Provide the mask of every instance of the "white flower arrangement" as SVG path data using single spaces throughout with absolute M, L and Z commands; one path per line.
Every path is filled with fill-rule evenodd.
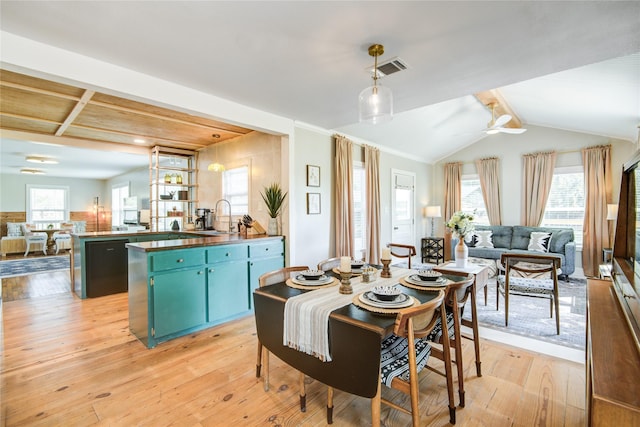
M 474 218 L 474 214 L 469 214 L 461 211 L 457 211 L 453 215 L 445 225 L 455 235 L 460 239 L 465 239 L 465 236 L 470 233 L 475 229 L 473 222 Z

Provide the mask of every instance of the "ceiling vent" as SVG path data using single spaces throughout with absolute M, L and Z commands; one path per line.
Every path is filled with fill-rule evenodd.
M 378 64 L 377 73 L 377 77 L 380 78 L 405 70 L 409 68 L 407 64 L 404 61 L 397 57 L 395 57 L 382 63 Z M 374 67 L 370 67 L 367 70 L 372 76 L 374 72 Z

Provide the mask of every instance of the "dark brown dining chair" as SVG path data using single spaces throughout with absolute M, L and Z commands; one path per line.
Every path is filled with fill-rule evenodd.
M 472 274 L 465 275 L 465 279 L 457 282 L 452 282 L 447 285 L 444 303 L 446 308 L 447 328 L 449 340 L 449 345 L 454 348 L 455 356 L 454 362 L 457 368 L 458 386 L 459 398 L 461 407 L 465 407 L 464 375 L 464 371 L 461 340 L 462 336 L 461 331 L 463 310 L 468 299 L 473 289 L 474 277 Z M 444 346 L 445 342 L 443 332 L 442 323 L 439 319 L 433 330 L 426 339 L 434 343 Z M 444 362 L 445 357 L 441 348 L 433 348 L 431 355 Z M 446 373 L 428 366 L 427 368 L 432 371 L 446 377 Z M 474 339 L 478 339 L 475 333 L 478 329 L 474 327 Z
M 371 405 L 372 426 L 380 426 L 381 402 L 403 412 L 412 416 L 412 427 L 420 427 L 419 396 L 419 372 L 426 367 L 432 348 L 429 342 L 425 339 L 432 331 L 438 320 L 446 323 L 446 315 L 443 303 L 445 296 L 444 291 L 439 291 L 437 297 L 429 302 L 402 310 L 397 313 L 393 334 L 383 340 L 381 347 L 381 358 L 378 388 L 377 394 L 372 398 Z M 450 422 L 455 425 L 455 405 L 453 399 L 453 385 L 448 337 L 446 333 L 443 337 L 443 354 L 445 361 L 445 366 L 449 399 Z M 410 396 L 411 408 L 410 410 L 381 396 L 382 385 L 402 392 Z M 329 387 L 327 403 L 327 420 L 328 424 L 333 424 L 333 388 Z
M 274 284 L 284 282 L 291 276 L 291 273 L 308 270 L 309 266 L 292 266 L 265 273 L 259 277 L 259 287 L 263 287 Z M 264 349 L 258 338 L 256 373 L 256 377 L 259 378 L 261 374 L 262 363 L 264 366 L 263 378 L 265 391 L 269 391 L 269 352 L 265 347 Z M 300 390 L 300 405 L 302 413 L 306 411 L 306 393 L 304 381 L 305 377 L 301 371 L 300 374 L 299 382 Z
M 392 256 L 399 258 L 408 258 L 408 268 L 411 269 L 412 258 L 417 254 L 415 246 L 411 245 L 403 244 L 390 243 L 387 245 L 389 248 Z
M 333 257 L 319 262 L 316 269 L 326 271 L 324 272 L 330 271 L 334 268 L 340 266 L 340 257 Z
M 499 275 L 497 280 L 496 309 L 499 310 L 499 295 L 503 294 L 505 302 L 505 326 L 508 326 L 510 295 L 526 296 L 549 299 L 550 318 L 552 318 L 555 305 L 556 325 L 557 334 L 560 335 L 559 305 L 558 272 L 561 266 L 561 258 L 553 255 L 534 254 L 502 253 L 501 262 L 505 270 L 505 275 Z

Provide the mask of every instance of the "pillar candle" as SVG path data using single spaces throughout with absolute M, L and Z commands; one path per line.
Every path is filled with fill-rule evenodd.
M 381 259 L 384 260 L 389 260 L 391 259 L 391 255 L 390 248 L 382 248 L 382 254 Z
M 340 258 L 340 271 L 343 272 L 351 272 L 351 261 L 350 257 L 346 257 L 344 256 Z

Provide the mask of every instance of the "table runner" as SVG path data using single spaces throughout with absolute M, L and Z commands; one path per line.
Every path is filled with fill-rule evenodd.
M 382 279 L 379 275 L 374 282 L 361 283 L 361 276 L 351 278 L 353 294 L 340 294 L 337 287 L 314 290 L 288 299 L 285 304 L 284 315 L 284 323 L 283 344 L 297 350 L 316 357 L 323 361 L 328 362 L 332 361 L 329 349 L 328 330 L 329 316 L 332 311 L 352 303 L 353 295 L 365 291 L 374 286 L 381 285 L 392 285 L 398 283 L 398 279 L 412 270 L 393 268 L 392 273 L 395 277 Z

